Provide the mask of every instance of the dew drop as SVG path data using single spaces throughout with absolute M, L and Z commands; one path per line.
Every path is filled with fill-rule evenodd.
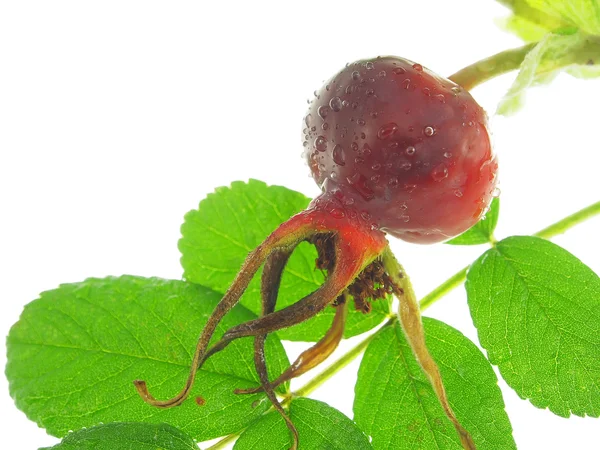
M 410 78 L 409 80 L 408 78 L 403 81 L 402 85 L 405 90 L 408 90 L 410 86 Z
M 385 77 L 387 74 L 385 70 L 381 70 L 383 71 L 380 71 L 378 75 L 380 76 L 378 77 Z
M 355 81 L 360 79 L 360 73 L 357 71 L 353 71 L 352 74 L 352 79 L 355 80 Z
M 426 127 L 425 127 L 423 131 L 426 136 L 430 137 L 434 135 L 435 131 L 434 127 L 428 126 Z
M 398 178 L 396 177 L 390 177 L 388 180 L 388 185 L 391 187 L 397 187 L 399 183 Z
M 372 182 L 377 184 L 379 181 L 381 176 L 377 174 L 372 176 L 370 177 L 372 178 L 370 178 Z
M 437 166 L 432 170 L 431 175 L 432 179 L 437 182 L 439 182 L 448 177 L 448 169 L 445 164 L 442 163 Z
M 452 92 L 456 95 L 458 95 L 461 91 L 460 87 L 456 86 L 453 86 L 451 89 Z
M 342 101 L 342 105 L 343 107 L 347 107 L 351 104 L 346 100 L 343 100 L 345 101 Z
M 407 215 L 401 215 L 400 218 L 404 223 L 408 223 L 410 221 L 410 217 Z
M 406 70 L 404 68 L 398 67 L 392 70 L 394 71 L 392 71 L 395 75 L 399 75 L 407 73 L 406 72 Z
M 417 63 L 416 63 L 412 66 L 416 71 L 421 72 L 423 71 L 423 69 L 422 65 L 421 65 Z
M 381 169 L 381 165 L 380 163 L 376 163 L 374 164 L 373 164 L 371 168 L 373 169 L 371 170 L 377 171 Z
M 326 90 L 329 91 L 330 90 L 330 86 L 328 83 L 326 86 Z
M 326 168 L 324 164 L 318 164 L 318 167 L 319 171 L 323 172 L 323 170 L 324 172 Z
M 349 197 L 344 200 L 344 204 L 347 206 L 350 206 L 354 204 L 355 203 L 355 199 L 351 197 Z
M 354 110 L 355 109 L 358 107 L 358 103 L 356 102 L 352 102 L 351 106 Z
M 319 136 L 314 140 L 314 145 L 317 150 L 321 152 L 325 152 L 327 149 L 327 139 L 323 136 Z
M 374 64 L 370 61 L 365 64 L 365 68 L 368 70 L 372 70 L 374 68 Z
M 310 121 L 312 120 L 312 116 L 313 115 L 309 114 L 305 117 L 305 122 L 307 129 L 310 125 Z
M 496 187 L 493 192 L 492 195 L 495 198 L 499 197 L 501 193 L 501 192 L 500 188 Z
M 361 132 L 360 135 L 361 139 L 364 139 L 362 140 L 366 139 L 366 134 L 363 132 Z
M 461 198 L 463 196 L 463 192 L 459 189 L 455 189 L 457 190 L 454 190 L 454 194 L 457 198 Z
M 334 146 L 333 153 L 333 159 L 335 163 L 341 166 L 344 166 L 346 161 L 345 155 L 345 151 L 341 145 L 338 144 Z
M 303 146 L 306 147 L 308 146 L 308 141 L 305 140 L 303 143 Z
M 398 129 L 398 127 L 396 123 L 389 123 L 384 125 L 379 129 L 377 133 L 377 137 L 382 140 L 385 140 L 391 137 Z
M 364 119 L 358 119 L 357 122 L 358 125 L 363 126 L 367 123 L 366 122 Z
M 402 202 L 399 206 L 400 209 L 403 210 L 407 210 L 408 208 L 407 204 L 404 202 Z
M 410 156 L 414 155 L 416 152 L 416 148 L 414 146 L 410 146 L 406 148 L 405 153 Z
M 329 128 L 329 124 L 326 122 L 324 122 L 321 126 L 321 127 L 323 130 L 327 130 Z
M 400 168 L 406 171 L 409 171 L 411 169 L 412 165 L 410 162 L 405 162 L 400 165 Z
M 361 215 L 361 217 L 365 220 L 369 220 L 371 219 L 371 215 L 366 211 L 362 211 L 360 215 Z
M 404 190 L 408 192 L 408 193 L 412 193 L 417 187 L 417 185 L 413 184 L 405 184 L 404 186 Z
M 362 152 L 362 155 L 367 156 L 371 155 L 372 151 L 369 145 L 365 143 L 363 146 Z
M 374 89 L 368 89 L 367 88 L 366 93 L 368 96 L 373 96 L 375 93 Z
M 435 95 L 435 98 L 441 103 L 445 103 L 446 101 L 445 96 L 442 94 L 439 94 Z
M 451 152 L 446 152 L 442 155 L 446 158 L 449 159 L 453 156 Z
M 356 142 L 352 142 L 350 148 L 351 146 L 351 150 L 355 152 L 358 151 L 358 147 L 359 148 L 357 143 Z
M 335 112 L 337 112 L 341 110 L 342 106 L 342 102 L 340 98 L 341 97 L 336 96 L 332 98 L 329 103 L 330 108 Z
M 337 219 L 341 219 L 345 217 L 345 212 L 341 209 L 337 208 L 333 208 L 328 212 L 332 215 L 331 216 Z
M 314 131 L 312 132 L 316 131 L 316 126 L 312 126 L 311 129 L 311 131 Z
M 325 119 L 327 116 L 329 112 L 329 108 L 328 107 L 323 105 L 324 106 L 320 106 L 318 110 L 318 115 L 323 119 Z

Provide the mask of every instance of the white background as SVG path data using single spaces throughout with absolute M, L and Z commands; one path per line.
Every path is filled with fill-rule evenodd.
M 40 291 L 93 276 L 128 274 L 181 278 L 177 245 L 182 216 L 215 187 L 251 177 L 296 189 L 312 197 L 318 193 L 301 158 L 300 128 L 307 100 L 321 83 L 349 61 L 381 54 L 394 54 L 410 58 L 446 76 L 476 60 L 521 43 L 493 25 L 506 11 L 493 1 L 402 1 L 202 2 L 106 1 L 99 2 L 33 1 L 4 2 L 0 8 L 0 309 L 0 334 L 6 335 L 27 302 L 35 299 Z M 510 119 L 491 118 L 501 166 L 502 211 L 496 237 L 531 233 L 599 199 L 600 151 L 597 137 L 600 82 L 574 80 L 564 74 L 550 86 L 530 91 L 525 110 Z M 519 449 L 597 449 L 600 445 L 600 422 L 592 418 L 566 420 L 528 404 L 500 381 Z M 394 241 L 392 245 L 412 277 L 418 294 L 423 295 L 480 253 L 483 249 L 443 246 L 421 247 Z M 15 449 L 33 449 L 56 442 L 14 408 L 5 379 L 0 380 L 1 447 Z M 591 220 L 555 240 L 600 273 L 599 219 Z M 313 394 L 350 416 L 357 362 Z M 463 289 L 459 289 L 426 312 L 445 320 L 476 340 Z M 514 76 L 509 74 L 475 90 L 473 94 L 490 113 Z M 293 357 L 303 346 L 296 343 L 290 346 Z

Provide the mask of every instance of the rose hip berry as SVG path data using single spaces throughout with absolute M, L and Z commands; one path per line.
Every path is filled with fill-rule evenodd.
M 394 293 L 400 300 L 399 319 L 411 348 L 429 380 L 448 418 L 453 422 L 465 449 L 475 449 L 469 433 L 460 425 L 449 404 L 437 366 L 426 348 L 418 303 L 406 276 L 387 245 L 386 233 L 417 243 L 429 243 L 444 240 L 465 231 L 479 219 L 489 204 L 496 184 L 497 162 L 492 152 L 485 113 L 467 92 L 451 81 L 438 76 L 419 65 L 398 57 L 384 57 L 350 64 L 333 77 L 316 95 L 305 118 L 304 139 L 305 155 L 314 178 L 323 191 L 307 208 L 278 227 L 249 255 L 235 279 L 209 319 L 199 339 L 188 378 L 181 392 L 168 401 L 157 400 L 150 394 L 144 381 L 135 381 L 136 388 L 145 401 L 154 406 L 165 408 L 179 405 L 188 397 L 198 370 L 207 359 L 237 338 L 254 336 L 255 366 L 260 379 L 260 387 L 236 390 L 239 395 L 263 391 L 284 418 L 292 436 L 292 450 L 298 447 L 298 433 L 275 395 L 275 387 L 315 367 L 334 351 L 343 336 L 349 302 L 353 301 L 356 309 L 368 314 L 371 302 Z M 264 347 L 266 335 L 310 319 L 328 306 L 337 309 L 331 327 L 321 340 L 305 352 L 275 380 L 268 379 Z M 323 285 L 294 304 L 279 310 L 275 308 L 282 275 L 289 257 L 298 244 L 304 241 L 312 243 L 319 252 L 315 267 L 328 273 Z M 228 329 L 219 342 L 209 345 L 220 321 L 238 302 L 255 274 L 264 265 L 261 282 L 262 316 Z
M 374 226 L 394 236 L 411 242 L 428 243 L 444 240 L 461 233 L 476 223 L 485 211 L 491 199 L 496 183 L 497 162 L 491 148 L 486 114 L 468 92 L 449 80 L 435 74 L 420 65 L 399 57 L 382 57 L 372 60 L 363 60 L 347 66 L 328 81 L 316 95 L 305 118 L 303 134 L 306 159 L 315 180 L 325 193 L 341 192 L 347 206 L 370 216 Z

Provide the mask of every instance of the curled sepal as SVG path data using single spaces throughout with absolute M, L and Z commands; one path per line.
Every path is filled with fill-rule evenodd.
M 394 293 L 399 298 L 399 317 L 403 331 L 417 361 L 428 378 L 445 414 L 454 426 L 460 438 L 461 443 L 465 450 L 476 450 L 475 444 L 469 432 L 459 422 L 449 403 L 442 379 L 437 365 L 426 346 L 424 329 L 421 318 L 419 305 L 410 282 L 404 270 L 391 251 L 388 245 L 382 255 L 382 261 L 391 281 Z

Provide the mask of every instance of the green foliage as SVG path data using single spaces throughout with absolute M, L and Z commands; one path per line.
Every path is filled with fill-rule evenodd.
M 194 440 L 179 430 L 167 424 L 129 423 L 112 423 L 104 425 L 100 425 L 70 433 L 58 444 L 45 450 L 199 450 Z
M 548 408 L 557 415 L 567 417 L 571 414 L 600 417 L 600 280 L 594 272 L 567 251 L 552 243 L 536 237 L 511 237 L 499 242 L 476 261 L 468 273 L 466 285 L 470 309 L 482 346 L 487 350 L 490 361 L 498 366 L 504 379 L 523 398 L 529 399 L 538 408 Z
M 544 36 L 539 42 L 527 55 L 523 61 L 516 79 L 508 92 L 498 105 L 497 113 L 503 115 L 510 115 L 516 113 L 523 105 L 525 92 L 529 87 L 539 84 L 548 82 L 562 70 L 569 69 L 574 74 L 584 77 L 598 76 L 600 72 L 596 70 L 586 70 L 586 64 L 593 61 L 585 55 L 597 55 L 600 50 L 600 38 L 590 37 L 578 31 L 560 34 L 551 33 Z
M 39 299 L 27 305 L 19 320 L 12 328 L 7 340 L 8 360 L 6 372 L 10 385 L 10 391 L 18 407 L 52 435 L 62 437 L 70 430 L 111 422 L 131 422 L 170 423 L 198 440 L 204 440 L 241 430 L 269 408 L 265 395 L 234 395 L 233 389 L 255 387 L 259 381 L 254 369 L 252 339 L 245 339 L 232 343 L 228 348 L 209 359 L 199 372 L 190 399 L 177 408 L 160 409 L 147 405 L 138 395 L 132 383 L 136 379 L 147 380 L 150 391 L 159 399 L 170 398 L 181 390 L 187 377 L 197 338 L 221 296 L 206 288 L 180 281 L 125 276 L 118 278 L 90 279 L 80 283 L 66 284 L 57 289 L 43 293 Z M 281 344 L 274 338 L 269 338 L 267 348 L 271 377 L 279 375 L 289 363 Z M 233 325 L 256 318 L 251 312 L 240 306 L 227 315 L 218 329 L 217 337 Z M 205 399 L 204 407 L 197 405 L 193 399 L 199 395 Z
M 339 411 L 322 402 L 305 398 L 296 398 L 290 404 L 289 414 L 298 431 L 300 441 L 299 450 L 368 450 L 372 448 L 366 435 L 352 421 Z M 242 434 L 234 446 L 234 450 L 288 450 L 292 442 L 290 435 L 284 421 L 278 413 L 271 412 L 255 422 Z
M 490 209 L 486 214 L 484 218 L 479 221 L 472 227 L 462 234 L 447 242 L 445 244 L 458 245 L 473 245 L 484 244 L 493 242 L 493 234 L 498 221 L 499 211 L 499 198 L 495 197 L 491 202 Z
M 278 186 L 269 186 L 257 180 L 251 180 L 247 183 L 233 182 L 230 188 L 221 187 L 200 202 L 199 208 L 188 213 L 182 226 L 182 238 L 179 243 L 182 256 L 181 260 L 184 270 L 184 277 L 192 282 L 207 286 L 220 292 L 225 292 L 235 277 L 247 255 L 281 224 L 295 214 L 306 208 L 310 199 L 297 192 Z M 287 265 L 280 286 L 277 309 L 289 306 L 316 289 L 323 283 L 324 274 L 315 269 L 316 251 L 312 245 L 303 242 L 294 252 Z M 277 332 L 281 339 L 304 341 L 318 341 L 330 327 L 335 313 L 334 308 L 326 308 L 322 313 L 303 323 Z M 350 308 L 344 337 L 351 337 L 369 330 L 383 322 L 389 313 L 390 306 L 389 301 L 373 302 L 373 310 L 367 315 Z M 241 299 L 241 303 L 256 314 L 261 312 L 259 271 Z
M 416 361 L 399 324 L 397 324 L 382 331 L 370 344 L 363 358 L 358 375 L 354 408 L 356 422 L 363 431 L 372 437 L 373 449 L 462 449 L 458 436 L 451 422 L 447 419 L 427 378 Z M 462 425 L 471 433 L 478 449 L 515 449 L 510 421 L 504 410 L 504 405 L 496 377 L 489 363 L 473 343 L 458 331 L 443 323 L 433 319 L 424 318 L 424 323 L 428 348 L 439 366 L 451 406 Z
M 597 0 L 527 0 L 527 3 L 535 10 L 539 11 L 548 17 L 574 26 L 591 35 L 600 35 L 600 2 Z

